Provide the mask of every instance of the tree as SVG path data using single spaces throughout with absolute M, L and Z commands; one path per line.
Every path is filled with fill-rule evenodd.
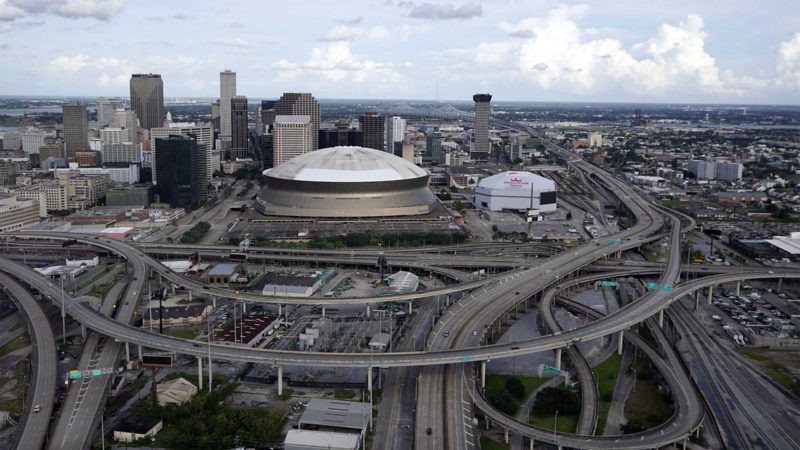
M 494 394 L 493 394 L 489 400 L 492 405 L 502 412 L 508 415 L 515 414 L 518 406 L 515 400 L 508 391 L 502 390 Z
M 538 416 L 547 416 L 554 415 L 556 411 L 565 415 L 578 414 L 581 408 L 580 399 L 577 393 L 563 387 L 549 387 L 541 390 L 536 396 L 533 407 L 533 413 Z
M 510 377 L 505 382 L 505 388 L 514 398 L 520 399 L 524 396 L 525 392 L 525 388 L 519 378 L 515 377 Z
M 464 203 L 459 200 L 456 200 L 453 204 L 453 208 L 460 213 L 464 211 L 465 207 Z
M 455 193 L 457 193 L 458 192 L 458 188 L 455 186 L 450 186 L 450 192 Z
M 512 164 L 516 165 L 520 165 L 524 162 L 523 161 L 521 158 L 517 157 L 512 162 Z

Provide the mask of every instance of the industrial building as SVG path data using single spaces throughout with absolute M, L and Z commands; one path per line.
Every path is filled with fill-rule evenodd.
M 437 205 L 435 197 L 428 187 L 428 173 L 410 162 L 386 152 L 360 147 L 341 146 L 324 149 L 301 155 L 275 168 L 264 171 L 266 185 L 257 197 L 254 206 L 259 212 L 269 216 L 314 217 L 375 217 L 421 215 L 430 213 Z
M 540 212 L 555 212 L 557 208 L 557 199 L 556 186 L 553 180 L 528 172 L 509 171 L 500 173 L 481 180 L 474 194 L 473 203 L 480 209 L 492 211 L 511 210 L 523 211 L 528 210 L 534 210 Z
M 321 431 L 327 431 L 339 433 L 350 433 L 358 437 L 361 444 L 372 419 L 372 406 L 368 403 L 313 398 L 308 403 L 298 423 L 298 430 Z
M 253 347 L 262 339 L 273 331 L 278 323 L 276 316 L 254 316 L 253 315 L 241 317 L 230 324 L 220 333 L 214 336 L 215 341 L 224 344 L 241 344 L 249 347 Z
M 256 290 L 261 291 L 262 295 L 274 296 L 309 297 L 337 273 L 333 270 L 328 270 L 323 272 L 319 271 L 310 276 L 300 276 L 292 274 L 285 274 L 273 272 L 268 273 L 257 282 L 253 287 Z

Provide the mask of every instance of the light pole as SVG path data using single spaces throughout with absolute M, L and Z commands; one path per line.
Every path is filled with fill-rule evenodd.
M 61 307 L 62 329 L 62 345 L 66 345 L 65 319 L 65 310 L 64 299 L 63 272 L 60 277 L 61 289 Z
M 557 424 L 558 410 L 556 410 L 555 413 L 554 420 L 553 437 L 553 441 L 557 448 L 558 445 L 557 442 Z

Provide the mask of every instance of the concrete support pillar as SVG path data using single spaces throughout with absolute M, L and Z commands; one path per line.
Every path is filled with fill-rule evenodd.
M 560 370 L 561 369 L 562 357 L 562 349 L 558 347 L 555 351 L 555 367 Z
M 367 373 L 367 389 L 371 398 L 372 397 L 373 387 L 373 371 L 372 367 L 369 367 Z
M 707 302 L 709 305 L 712 304 L 713 292 L 713 286 L 709 286 L 708 289 Z
M 142 359 L 142 355 L 143 353 L 142 349 L 142 345 L 140 344 L 138 344 L 138 358 L 141 363 Z
M 171 284 L 172 293 L 174 296 L 176 292 L 175 285 L 176 284 Z
M 481 389 L 483 390 L 485 389 L 486 375 L 486 361 L 481 361 L 480 366 L 480 371 Z
M 782 284 L 783 278 L 779 278 L 778 281 L 777 293 L 781 293 L 782 289 Z
M 277 379 L 278 387 L 278 396 L 282 395 L 283 389 L 282 382 L 283 384 L 283 373 L 282 366 L 278 365 L 277 368 L 277 373 L 278 381 Z
M 698 438 L 699 438 L 700 434 L 700 429 L 702 428 L 698 426 L 695 431 L 695 437 Z
M 213 362 L 211 358 L 209 358 L 208 363 L 208 387 L 209 393 L 212 389 L 213 381 L 213 377 L 212 370 Z
M 413 311 L 413 301 L 409 301 L 408 304 L 408 314 L 411 315 Z
M 241 303 L 242 307 L 242 313 L 245 314 L 247 313 L 247 309 L 246 302 L 243 302 Z
M 366 315 L 369 316 L 370 316 L 371 312 L 370 306 L 368 303 L 366 306 Z
M 126 361 L 130 361 L 130 344 L 127 342 L 125 342 L 125 349 L 126 357 Z
M 659 328 L 663 328 L 664 318 L 664 309 L 661 309 L 658 314 L 658 324 Z
M 505 430 L 504 439 L 504 443 L 507 444 L 509 443 L 509 430 L 507 429 Z
M 203 387 L 203 371 L 202 364 L 203 358 L 201 357 L 197 357 L 198 369 L 198 390 L 202 391 Z
M 192 300 L 192 293 L 191 289 L 188 290 L 188 295 L 189 301 L 191 304 Z
M 278 312 L 278 316 L 281 316 L 282 314 L 282 305 L 280 304 L 277 306 L 279 307 Z
M 699 310 L 699 300 L 700 298 L 699 291 L 695 291 L 694 300 L 694 309 L 695 311 Z
M 322 308 L 322 318 L 325 318 L 325 311 L 326 313 L 325 309 L 326 309 L 324 305 Z
M 741 284 L 741 282 L 739 281 L 737 281 L 736 286 L 735 294 L 737 297 L 740 296 Z
M 530 442 L 529 450 L 534 450 L 534 441 L 535 443 L 534 439 L 531 438 L 529 442 Z
M 619 331 L 618 338 L 618 344 L 617 353 L 618 355 L 622 355 L 623 351 L 623 347 L 624 341 L 623 337 L 624 335 L 624 331 Z
M 212 295 L 211 297 L 213 309 L 216 310 L 217 308 L 217 301 L 216 296 Z
M 81 324 L 81 335 L 83 340 L 85 341 L 87 333 L 87 330 L 85 325 L 83 324 Z
M 682 443 L 682 450 L 686 450 L 686 441 L 688 440 L 684 439 Z

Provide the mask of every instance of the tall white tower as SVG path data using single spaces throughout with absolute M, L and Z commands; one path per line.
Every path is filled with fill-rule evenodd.
M 230 70 L 226 70 L 220 73 L 220 137 L 223 139 L 229 139 L 231 136 L 231 100 L 236 94 L 236 73 Z

